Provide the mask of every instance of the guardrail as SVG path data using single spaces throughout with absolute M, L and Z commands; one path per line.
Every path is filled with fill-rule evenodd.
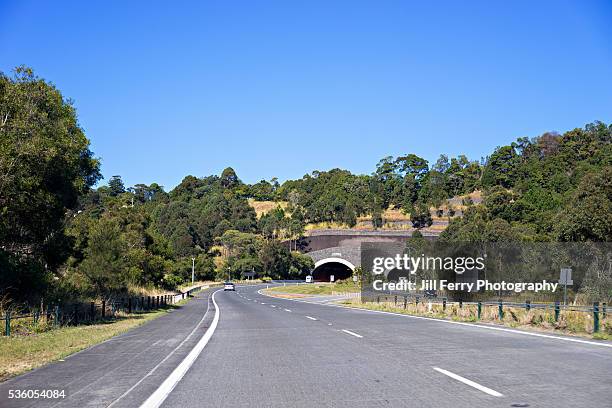
M 395 307 L 406 309 L 409 303 L 414 302 L 415 306 L 426 303 L 429 305 L 442 305 L 442 311 L 445 312 L 448 306 L 456 306 L 460 309 L 467 305 L 476 306 L 476 317 L 479 321 L 486 307 L 497 307 L 497 318 L 502 321 L 506 308 L 518 308 L 523 309 L 528 312 L 533 309 L 548 310 L 554 312 L 554 320 L 558 323 L 561 311 L 574 312 L 591 313 L 593 318 L 593 332 L 596 333 L 600 331 L 600 321 L 606 318 L 608 312 L 606 303 L 594 302 L 592 306 L 574 305 L 562 305 L 558 301 L 550 304 L 538 303 L 533 303 L 529 300 L 520 303 L 516 302 L 504 302 L 503 300 L 491 301 L 463 302 L 462 300 L 450 301 L 446 298 L 408 295 L 393 295 L 361 294 L 360 300 L 366 302 L 387 303 L 393 303 Z
M 11 336 L 13 328 L 21 324 L 29 325 L 33 329 L 37 329 L 43 324 L 48 328 L 52 329 L 67 326 L 75 326 L 81 324 L 88 324 L 116 317 L 118 313 L 143 313 L 168 307 L 190 297 L 195 293 L 205 288 L 216 286 L 219 284 L 213 284 L 196 287 L 184 292 L 151 296 L 133 296 L 117 298 L 87 303 L 83 302 L 60 305 L 51 305 L 41 309 L 34 309 L 27 312 L 15 310 L 6 312 L 0 316 L 0 333 L 4 336 Z

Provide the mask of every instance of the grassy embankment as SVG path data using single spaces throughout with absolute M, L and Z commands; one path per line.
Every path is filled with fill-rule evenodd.
M 467 208 L 463 201 L 470 200 L 476 203 L 480 202 L 482 199 L 481 191 L 477 190 L 469 194 L 462 196 L 458 196 L 448 200 L 438 207 L 430 207 L 430 211 L 434 225 L 423 229 L 427 232 L 440 232 L 444 230 L 452 217 L 449 217 L 448 211 L 451 207 L 456 211 L 462 212 Z M 404 213 L 403 210 L 391 207 L 383 211 L 382 217 L 384 223 L 380 230 L 412 230 L 412 225 L 410 222 L 410 214 Z M 367 230 L 372 229 L 372 217 L 369 215 L 364 215 L 357 218 L 357 225 L 351 228 L 348 225 L 336 222 L 323 222 L 306 224 L 305 231 L 332 229 L 363 230 Z M 249 203 L 255 210 L 258 218 L 279 206 L 284 209 L 288 207 L 288 202 L 282 201 L 277 202 L 271 201 L 257 201 L 249 198 Z M 439 216 L 435 215 L 438 209 L 443 210 L 443 215 Z
M 422 302 L 417 305 L 413 301 L 407 304 L 405 310 L 400 297 L 396 306 L 390 297 L 388 302 L 383 300 L 379 303 L 363 302 L 357 298 L 341 301 L 344 306 L 434 318 L 465 322 L 480 322 L 488 324 L 502 325 L 513 328 L 567 335 L 576 335 L 589 338 L 604 340 L 612 340 L 612 317 L 608 311 L 605 319 L 600 312 L 600 329 L 599 333 L 593 333 L 593 313 L 570 311 L 561 311 L 558 322 L 555 322 L 553 310 L 532 309 L 528 312 L 523 308 L 516 308 L 504 307 L 503 319 L 499 319 L 498 309 L 496 305 L 490 305 L 482 308 L 481 319 L 477 319 L 477 305 L 465 305 L 461 308 L 456 304 L 448 304 L 445 311 L 441 304 Z M 327 295 L 340 292 L 360 292 L 360 287 L 352 282 L 343 281 L 335 284 L 319 284 L 303 285 L 269 288 L 267 292 L 272 295 L 291 297 L 303 295 Z
M 24 319 L 12 331 L 26 333 L 9 337 L 0 337 L 0 382 L 53 361 L 60 360 L 69 355 L 104 341 L 166 314 L 170 311 L 179 307 L 189 300 L 185 299 L 176 304 L 160 310 L 142 313 L 117 313 L 116 318 L 84 325 L 63 327 L 51 330 L 48 326 L 43 317 L 36 327 Z

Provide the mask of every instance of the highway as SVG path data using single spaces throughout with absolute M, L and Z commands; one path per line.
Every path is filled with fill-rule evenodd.
M 260 407 L 612 407 L 612 348 L 610 343 L 578 342 L 448 322 L 343 308 L 329 305 L 269 297 L 259 293 L 260 286 L 239 286 L 237 292 L 206 291 L 180 309 L 120 336 L 58 362 L 0 384 L 0 407 L 107 407 Z M 8 389 L 66 389 L 66 398 L 52 401 L 7 399 Z

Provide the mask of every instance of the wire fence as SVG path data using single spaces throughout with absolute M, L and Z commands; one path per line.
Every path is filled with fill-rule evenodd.
M 197 292 L 206 287 L 220 286 L 215 284 L 192 288 L 184 292 L 149 296 L 131 296 L 115 298 L 100 301 L 78 302 L 45 306 L 41 308 L 26 310 L 7 310 L 0 317 L 0 336 L 8 336 L 22 334 L 84 324 L 90 324 L 136 313 L 145 313 L 171 307 L 183 300 L 193 296 Z

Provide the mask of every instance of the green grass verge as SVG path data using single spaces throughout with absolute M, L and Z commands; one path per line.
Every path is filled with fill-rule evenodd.
M 318 283 L 294 285 L 279 286 L 268 289 L 269 292 L 296 294 L 317 295 L 330 295 L 334 292 L 360 292 L 361 289 L 359 284 L 355 283 L 351 280 L 345 280 L 334 283 Z
M 104 341 L 166 314 L 189 300 L 185 299 L 167 309 L 143 313 L 121 315 L 116 318 L 87 325 L 65 327 L 38 333 L 6 337 L 0 337 L 0 382 L 5 380 L 53 361 L 60 360 L 69 355 Z

